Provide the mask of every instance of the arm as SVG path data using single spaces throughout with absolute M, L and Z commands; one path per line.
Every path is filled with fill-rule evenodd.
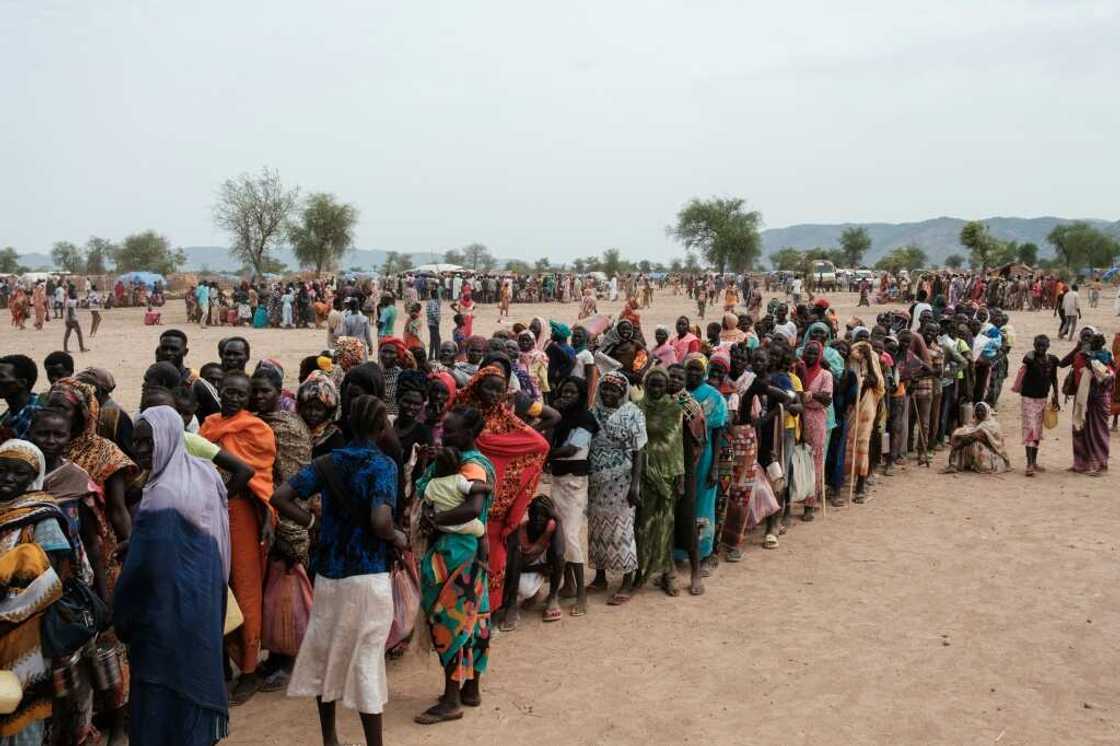
M 542 411 L 533 426 L 538 432 L 542 432 L 550 430 L 556 426 L 560 421 L 561 417 L 558 411 L 551 407 L 546 405 L 542 405 Z
M 629 504 L 633 507 L 637 507 L 640 503 L 640 482 L 645 462 L 645 452 L 643 450 L 633 452 L 633 459 L 630 488 L 627 498 Z
M 232 475 L 226 485 L 228 495 L 232 497 L 243 494 L 254 474 L 253 469 L 240 459 L 222 448 L 213 458 L 213 464 Z
M 92 566 L 94 577 L 94 590 L 102 600 L 109 600 L 108 582 L 105 573 L 105 566 L 102 559 L 103 549 L 101 541 L 96 529 L 97 521 L 92 511 L 84 502 L 79 502 L 80 530 L 80 538 L 88 559 Z
M 131 533 L 131 517 L 128 511 L 125 500 L 125 484 L 123 474 L 119 471 L 109 477 L 106 481 L 104 487 L 107 509 L 108 519 L 118 542 L 127 542 Z

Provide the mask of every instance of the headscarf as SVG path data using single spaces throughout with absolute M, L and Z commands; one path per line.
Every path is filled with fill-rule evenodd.
M 703 370 L 706 372 L 708 365 L 708 358 L 703 353 L 695 352 L 687 355 L 683 361 L 682 361 L 686 368 L 691 363 L 695 361 L 700 363 Z
M 441 414 L 445 414 L 449 409 L 457 394 L 457 383 L 454 377 L 450 373 L 445 370 L 440 370 L 429 374 L 429 381 L 437 381 L 441 383 L 447 388 L 448 396 Z
M 94 385 L 96 389 L 108 396 L 116 387 L 116 383 L 113 376 L 109 371 L 102 368 L 89 367 L 79 372 L 75 377 L 79 380 Z
M 383 337 L 379 339 L 379 347 L 384 346 L 390 346 L 396 348 L 399 367 L 403 369 L 412 369 L 416 368 L 415 358 L 401 339 L 394 337 Z
M 18 439 L 9 439 L 0 446 L 0 460 L 14 460 L 23 462 L 36 469 L 36 476 L 26 491 L 42 491 L 45 474 L 45 459 L 40 449 L 29 441 Z
M 646 469 L 651 469 L 654 474 L 663 479 L 671 479 L 684 474 L 685 469 L 682 437 L 683 417 L 681 409 L 675 397 L 667 392 L 657 401 L 646 395 L 637 404 L 645 419 L 645 424 L 648 440 L 646 446 Z M 644 375 L 643 384 L 657 376 L 663 378 L 667 387 L 669 380 L 668 373 L 662 368 L 652 368 Z
M 168 406 L 156 406 L 144 410 L 138 419 L 148 422 L 153 432 L 152 468 L 143 490 L 143 496 L 138 509 L 139 513 L 173 510 L 195 527 L 214 538 L 218 546 L 227 580 L 229 575 L 231 554 L 229 528 L 229 518 L 226 488 L 218 473 L 211 464 L 187 454 L 183 437 L 183 420 L 176 410 Z
M 566 341 L 571 335 L 571 328 L 567 325 L 550 319 L 549 324 L 551 331 L 554 336 L 559 335 Z
M 100 408 L 93 386 L 70 377 L 58 380 L 51 388 L 51 393 L 59 393 L 73 405 L 83 419 L 83 431 L 71 439 L 67 449 L 67 458 L 85 470 L 94 482 L 103 487 L 108 479 L 120 471 L 124 472 L 126 483 L 140 472 L 133 461 L 112 441 L 97 434 Z
M 804 370 L 804 374 L 802 378 L 803 387 L 807 390 L 812 383 L 820 374 L 822 370 L 822 363 L 824 359 L 823 346 L 818 342 L 814 340 L 809 340 L 802 348 L 800 355 L 804 360 L 804 352 L 810 348 L 814 348 L 818 351 L 818 356 L 816 361 L 813 365 L 803 364 Z
M 535 316 L 532 320 L 538 323 L 540 330 L 540 337 L 534 336 L 535 349 L 543 353 L 548 344 L 551 340 L 549 334 L 545 332 L 550 329 L 550 323 L 545 321 L 543 317 L 539 316 Z
M 342 336 L 335 339 L 335 351 L 339 365 L 344 374 L 352 368 L 367 361 L 367 350 L 364 342 L 354 337 Z
M 885 382 L 880 363 L 879 357 L 875 352 L 869 341 L 852 343 L 849 356 L 849 366 L 859 371 L 861 377 L 865 380 L 868 372 L 873 372 L 877 380 L 877 385 L 873 390 L 880 398 L 885 392 Z
M 322 371 L 315 370 L 311 373 L 300 386 L 297 392 L 298 405 L 302 405 L 309 401 L 316 400 L 322 403 L 327 411 L 327 420 L 312 430 L 312 439 L 319 443 L 319 437 L 325 429 L 333 425 L 333 416 L 339 404 L 339 396 L 338 391 L 330 377 Z
M 629 391 L 629 381 L 623 374 L 618 371 L 611 371 L 602 375 L 599 382 L 599 387 L 600 393 L 603 386 L 610 384 L 616 386 L 622 390 L 624 401 Z
M 496 377 L 505 382 L 507 378 L 507 372 L 497 365 L 491 363 L 485 365 L 478 370 L 463 389 L 457 393 L 454 400 L 455 406 L 465 406 L 475 408 L 484 413 L 487 411 L 478 395 L 478 389 L 484 380 L 491 377 Z

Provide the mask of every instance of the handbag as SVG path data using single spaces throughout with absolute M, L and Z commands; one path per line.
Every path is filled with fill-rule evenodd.
M 416 625 L 420 606 L 420 590 L 418 573 L 416 569 L 414 556 L 410 551 L 391 571 L 391 582 L 393 601 L 393 619 L 386 645 L 386 651 L 391 650 L 410 638 Z
M 791 502 L 802 502 L 815 493 L 815 468 L 812 450 L 811 446 L 805 443 L 801 443 L 794 446 L 791 456 L 791 477 L 790 498 Z
M 1054 429 L 1058 424 L 1058 411 L 1051 401 L 1046 403 L 1043 413 L 1043 426 L 1047 429 Z
M 296 562 L 289 568 L 287 561 L 282 559 L 269 560 L 262 602 L 262 614 L 261 647 L 275 653 L 292 657 L 297 655 L 309 622 L 313 594 L 311 584 L 302 565 Z
M 1011 391 L 1015 393 L 1021 393 L 1026 370 L 1026 365 L 1021 365 L 1018 371 L 1014 381 L 1011 387 Z
M 64 580 L 62 596 L 45 610 L 41 624 L 41 647 L 45 658 L 63 658 L 71 655 L 83 647 L 99 633 L 109 628 L 111 624 L 111 611 L 101 598 L 87 585 L 76 578 L 72 577 Z

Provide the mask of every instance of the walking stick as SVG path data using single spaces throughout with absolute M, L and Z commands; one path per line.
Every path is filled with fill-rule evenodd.
M 851 502 L 853 498 L 855 479 L 855 467 L 857 459 L 856 454 L 858 446 L 860 421 L 859 416 L 860 404 L 862 396 L 862 378 L 858 370 L 855 373 L 857 381 L 857 403 L 855 411 L 856 420 L 853 435 L 853 440 L 852 457 L 849 472 L 849 496 L 848 501 Z

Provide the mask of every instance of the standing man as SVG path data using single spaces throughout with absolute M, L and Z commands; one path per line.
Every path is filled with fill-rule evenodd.
M 362 312 L 358 297 L 351 296 L 346 301 L 346 308 L 342 319 L 340 336 L 347 336 L 356 338 L 363 341 L 367 348 L 367 352 L 372 355 L 374 348 L 368 317 Z
M 1068 339 L 1074 340 L 1078 321 L 1082 315 L 1079 303 L 1078 291 L 1079 287 L 1077 284 L 1073 284 L 1070 289 L 1063 296 L 1061 301 L 1062 315 L 1063 313 L 1062 325 L 1059 337 L 1068 336 Z
M 159 343 L 155 351 L 156 362 L 169 362 L 179 369 L 182 382 L 186 385 L 190 386 L 197 400 L 198 406 L 196 415 L 200 423 L 209 415 L 220 411 L 221 407 L 217 391 L 195 371 L 184 366 L 184 359 L 189 351 L 186 334 L 178 329 L 170 329 L 160 334 Z
M 437 359 L 439 354 L 440 344 L 441 303 L 438 290 L 434 285 L 436 281 L 432 280 L 432 292 L 427 302 L 426 316 L 429 333 L 429 338 L 428 355 L 429 359 Z

